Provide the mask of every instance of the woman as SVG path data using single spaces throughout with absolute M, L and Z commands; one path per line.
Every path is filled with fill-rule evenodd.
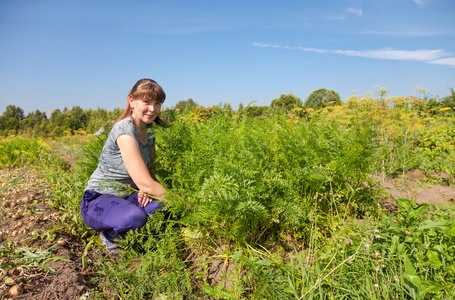
M 148 216 L 163 206 L 161 202 L 167 202 L 164 195 L 165 189 L 151 177 L 150 171 L 155 154 L 155 138 L 151 130 L 153 121 L 162 126 L 162 121 L 159 117 L 161 106 L 166 96 L 164 90 L 152 79 L 141 79 L 133 86 L 128 95 L 127 106 L 121 117 L 115 122 L 103 148 L 97 168 L 90 177 L 81 202 L 81 214 L 84 221 L 91 228 L 100 232 L 102 242 L 108 254 L 118 254 L 118 247 L 113 240 L 125 235 L 127 231 L 136 229 L 145 225 Z M 140 192 L 131 192 L 132 189 Z

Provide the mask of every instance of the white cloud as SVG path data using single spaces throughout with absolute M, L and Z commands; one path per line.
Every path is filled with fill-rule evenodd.
M 429 61 L 429 63 L 436 64 L 447 65 L 453 67 L 455 67 L 455 59 L 454 57 L 450 57 L 448 58 L 444 58 L 431 61 Z
M 445 56 L 449 55 L 446 51 L 442 50 L 425 50 L 427 49 L 410 51 L 406 50 L 398 50 L 390 48 L 384 48 L 386 49 L 370 50 L 363 51 L 351 50 L 332 50 L 331 53 L 342 54 L 352 56 L 364 57 L 371 58 L 381 59 L 400 60 L 409 60 L 426 61 L 438 59 Z
M 324 53 L 326 53 L 331 52 L 329 50 L 313 48 L 301 47 L 292 47 L 297 50 L 301 50 L 307 52 Z M 288 45 L 287 47 L 289 48 Z
M 347 11 L 351 13 L 356 15 L 361 16 L 363 15 L 363 10 L 361 9 L 352 8 L 348 8 Z
M 258 43 L 253 43 L 252 45 L 257 47 L 272 48 L 281 48 L 281 46 L 277 45 L 270 44 Z
M 399 50 L 391 48 L 378 49 L 374 50 L 333 50 L 303 47 L 297 47 L 274 45 L 259 43 L 254 43 L 253 46 L 285 49 L 298 50 L 306 52 L 310 52 L 324 54 L 330 54 L 328 53 L 343 55 L 376 59 L 397 60 L 409 60 L 420 61 L 429 63 L 446 65 L 455 67 L 455 57 L 448 57 L 452 54 L 442 49 L 432 50 L 427 49 L 411 50 Z

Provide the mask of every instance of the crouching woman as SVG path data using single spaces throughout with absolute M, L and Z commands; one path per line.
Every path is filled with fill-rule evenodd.
M 155 154 L 155 138 L 150 130 L 154 121 L 161 126 L 162 122 L 159 116 L 161 105 L 164 101 L 166 96 L 164 90 L 152 79 L 141 79 L 133 86 L 128 95 L 126 108 L 122 115 L 114 124 L 102 150 L 97 168 L 90 177 L 81 202 L 81 215 L 85 223 L 91 228 L 100 232 L 101 239 L 107 252 L 114 255 L 118 253 L 118 246 L 114 239 L 124 237 L 127 232 L 142 227 L 146 223 L 148 215 L 153 214 L 167 202 L 164 195 L 165 191 L 162 185 L 153 179 L 150 172 Z M 130 193 L 131 189 L 138 191 Z

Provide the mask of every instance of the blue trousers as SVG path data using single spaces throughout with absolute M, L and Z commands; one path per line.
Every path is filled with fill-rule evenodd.
M 107 239 L 114 243 L 114 239 L 124 237 L 127 231 L 136 229 L 145 225 L 148 215 L 154 214 L 156 210 L 165 206 L 155 200 L 142 208 L 138 202 L 138 193 L 133 193 L 126 198 L 108 194 L 101 194 L 90 190 L 86 190 L 81 201 L 80 210 L 83 221 L 91 228 L 97 231 L 103 231 Z

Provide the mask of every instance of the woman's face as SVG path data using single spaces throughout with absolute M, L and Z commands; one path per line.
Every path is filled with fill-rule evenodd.
M 146 124 L 151 124 L 159 114 L 161 109 L 161 103 L 154 100 L 147 100 L 137 99 L 139 100 L 130 99 L 130 104 L 133 109 L 133 117 L 142 122 Z

